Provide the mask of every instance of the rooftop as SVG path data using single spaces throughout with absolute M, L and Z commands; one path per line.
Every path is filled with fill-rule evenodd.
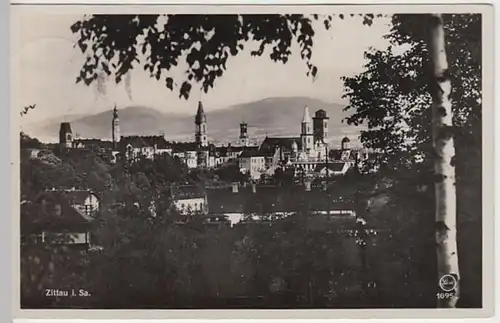
M 315 172 L 319 172 L 328 167 L 329 170 L 331 171 L 338 172 L 342 171 L 346 163 L 344 162 L 332 162 L 330 163 L 326 163 L 318 164 L 315 169 Z
M 62 192 L 52 192 L 49 194 L 44 194 L 38 198 L 35 202 L 29 202 L 21 204 L 21 233 L 32 233 L 42 231 L 61 231 L 81 228 L 90 225 L 90 219 L 85 216 L 72 207 L 70 202 Z
M 331 210 L 338 210 L 353 209 L 352 203 L 335 197 L 334 193 L 330 194 L 320 188 L 314 188 L 310 191 L 305 191 L 304 187 L 300 186 L 282 187 L 258 185 L 254 194 L 251 186 L 244 187 L 240 187 L 238 193 L 233 193 L 231 188 L 219 188 L 207 189 L 207 195 L 209 208 L 211 213 L 241 213 L 264 212 L 290 212 L 300 210 L 324 210 L 328 208 L 328 201 Z
M 48 190 L 42 193 L 37 197 L 36 201 L 40 201 L 43 199 L 51 200 L 55 200 L 63 198 L 68 202 L 73 205 L 77 204 L 79 205 L 84 204 L 86 198 L 93 194 L 96 198 L 100 198 L 97 195 L 88 190 L 80 189 L 72 188 L 74 189 L 60 190 Z
M 201 187 L 193 185 L 183 185 L 181 186 L 174 186 L 170 187 L 170 192 L 173 199 L 176 200 L 190 199 L 199 198 L 204 198 L 206 195 L 206 190 Z
M 119 145 L 123 148 L 130 144 L 133 148 L 152 147 L 156 146 L 159 149 L 168 149 L 168 144 L 164 137 L 165 136 L 121 136 Z
M 279 148 L 283 148 L 290 151 L 294 150 L 293 143 L 297 144 L 297 149 L 301 150 L 301 143 L 302 145 L 301 138 L 299 137 L 266 137 L 262 143 L 261 142 L 260 149 L 263 151 L 271 151 L 274 153 L 275 150 Z

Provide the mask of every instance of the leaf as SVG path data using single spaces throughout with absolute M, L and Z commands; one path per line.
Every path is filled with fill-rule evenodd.
M 317 73 L 317 67 L 315 66 L 313 66 L 311 73 L 312 76 L 315 77 L 316 77 Z
M 166 84 L 167 88 L 170 88 L 168 89 L 173 90 L 173 79 L 171 77 L 167 77 L 166 80 Z
M 314 34 L 310 19 L 300 15 L 264 15 L 260 16 L 250 15 L 226 15 L 222 18 L 212 15 L 199 15 L 195 17 L 187 15 L 166 15 L 167 22 L 159 32 L 157 15 L 89 15 L 72 25 L 72 30 L 77 37 L 80 50 L 92 54 L 101 50 L 107 60 L 117 57 L 122 74 L 130 70 L 134 61 L 141 64 L 137 59 L 136 50 L 146 54 L 148 47 L 150 52 L 148 61 L 143 63 L 144 70 L 149 70 L 158 81 L 161 77 L 161 73 L 185 62 L 191 67 L 199 64 L 200 68 L 193 72 L 196 80 L 206 85 L 205 89 L 212 88 L 216 78 L 221 77 L 221 72 L 210 73 L 210 68 L 216 66 L 225 66 L 228 56 L 237 56 L 244 48 L 250 34 L 259 44 L 259 49 L 251 52 L 251 56 L 261 56 L 267 48 L 274 47 L 277 42 L 280 46 L 271 58 L 276 61 L 286 62 L 294 41 L 299 41 L 308 51 L 304 57 L 304 61 L 311 57 L 312 38 Z M 96 69 L 92 62 L 88 61 L 83 66 L 92 72 Z M 292 38 L 287 25 L 291 26 L 296 37 Z M 138 44 L 138 39 L 144 39 L 144 43 Z M 115 80 L 120 80 L 120 75 L 115 75 Z M 212 33 L 209 39 L 207 32 Z M 318 20 L 320 15 L 315 15 Z M 87 44 L 92 44 L 89 49 Z M 111 64 L 115 70 L 115 65 Z
M 187 100 L 189 97 L 190 92 L 192 87 L 191 84 L 186 81 L 184 81 L 181 86 L 180 91 L 179 97 Z
M 111 73 L 107 64 L 103 62 L 101 64 L 102 68 L 107 75 L 110 75 Z

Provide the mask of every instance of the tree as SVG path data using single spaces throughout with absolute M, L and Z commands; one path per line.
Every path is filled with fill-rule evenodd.
M 314 31 L 311 24 L 312 19 L 320 19 L 316 14 L 311 17 L 299 15 L 199 15 L 195 16 L 181 15 L 156 16 L 127 15 L 115 16 L 100 15 L 89 17 L 72 25 L 73 32 L 80 34 L 78 45 L 88 57 L 77 80 L 88 84 L 102 79 L 102 74 L 113 75 L 118 83 L 138 62 L 158 80 L 163 79 L 167 88 L 179 91 L 179 96 L 187 99 L 194 82 L 200 83 L 205 92 L 214 86 L 214 81 L 224 73 L 228 57 L 236 55 L 253 41 L 257 48 L 251 54 L 261 57 L 267 49 L 271 49 L 270 59 L 286 63 L 291 52 L 292 42 L 298 43 L 301 55 L 308 68 L 308 74 L 315 77 L 319 71 L 310 62 L 313 45 Z M 369 52 L 367 56 L 369 63 L 367 72 L 353 78 L 345 79 L 350 105 L 346 108 L 357 110 L 349 119 L 348 123 L 356 124 L 368 121 L 369 130 L 363 133 L 361 138 L 367 147 L 388 149 L 382 161 L 391 170 L 391 162 L 396 169 L 413 172 L 414 178 L 421 174 L 426 182 L 434 178 L 427 162 L 435 159 L 430 127 L 425 127 L 432 119 L 430 105 L 434 91 L 428 86 L 434 84 L 434 75 L 429 68 L 431 64 L 425 26 L 433 26 L 431 15 L 395 15 L 393 19 L 393 32 L 388 36 L 394 44 L 387 51 Z M 480 80 L 477 76 L 480 66 L 477 47 L 477 15 L 451 15 L 444 17 L 444 27 L 451 38 L 455 38 L 448 47 L 452 64 L 448 76 L 456 89 L 450 95 L 455 102 L 456 98 L 462 103 L 452 109 L 458 138 L 463 137 L 464 143 L 472 139 L 480 122 L 480 103 L 477 99 L 480 94 Z M 186 79 L 174 80 L 168 73 L 185 55 L 187 64 Z M 409 49 L 400 56 L 392 51 L 394 46 L 409 45 Z M 364 15 L 365 23 L 370 25 L 373 15 Z M 327 29 L 332 16 L 328 16 L 323 20 Z
M 459 296 L 459 275 L 456 227 L 456 211 L 455 166 L 453 160 L 455 156 L 455 150 L 453 136 L 453 118 L 452 103 L 450 99 L 451 93 L 451 83 L 448 73 L 448 65 L 445 44 L 445 33 L 441 14 L 433 14 L 429 20 L 429 31 L 428 46 L 433 75 L 431 79 L 432 112 L 433 118 L 432 123 L 433 145 L 435 150 L 434 167 L 435 171 L 436 217 L 436 235 L 439 283 L 444 277 L 451 276 L 456 282 L 456 286 L 452 286 L 455 296 L 438 298 L 438 307 L 455 307 Z
M 20 148 L 23 149 L 39 149 L 43 148 L 43 144 L 36 138 L 31 138 L 30 136 L 23 132 L 21 132 L 20 135 Z
M 480 250 L 468 238 L 466 242 L 461 237 L 480 235 L 480 223 L 481 181 L 481 16 L 470 14 L 442 15 L 443 27 L 447 37 L 440 50 L 447 50 L 449 65 L 444 75 L 447 92 L 440 94 L 442 85 L 437 83 L 435 74 L 429 30 L 436 23 L 431 15 L 394 15 L 392 32 L 387 36 L 392 45 L 385 51 L 370 51 L 366 53 L 368 61 L 363 72 L 351 78 L 345 78 L 346 96 L 350 102 L 346 109 L 355 112 L 347 118 L 348 124 L 368 123 L 368 128 L 360 137 L 366 147 L 384 150 L 383 160 L 378 161 L 400 182 L 406 182 L 406 191 L 413 191 L 419 186 L 427 189 L 421 198 L 434 195 L 433 181 L 443 179 L 441 170 L 437 169 L 438 176 L 433 176 L 433 163 L 437 158 L 446 164 L 447 179 L 451 184 L 455 176 L 452 169 L 456 165 L 456 189 L 460 199 L 450 198 L 445 201 L 450 204 L 449 215 L 452 220 L 445 225 L 452 228 L 449 238 L 453 240 L 456 220 L 464 233 L 457 232 L 461 267 L 468 268 L 470 263 L 480 263 Z M 432 110 L 441 112 L 436 103 L 444 96 L 444 101 L 451 100 L 454 106 L 446 105 L 447 111 L 444 136 L 433 136 L 440 141 L 438 148 L 442 147 L 442 140 L 447 139 L 446 158 L 441 160 L 442 150 L 436 152 L 433 141 Z M 480 283 L 480 273 L 472 269 L 467 269 L 466 280 Z M 466 288 L 471 298 L 480 298 L 480 293 L 472 294 L 470 285 Z M 443 200 L 436 199 L 437 213 L 442 207 Z M 457 255 L 456 247 L 452 247 L 450 253 Z M 452 151 L 453 142 L 455 138 L 456 154 Z M 458 219 L 454 220 L 455 204 Z M 437 182 L 437 190 L 444 183 Z M 440 306 L 449 306 L 454 304 L 440 304 Z M 438 229 L 446 227 L 439 224 Z M 437 275 L 439 280 L 442 272 Z M 405 204 L 410 203 L 400 199 Z
M 387 37 L 392 44 L 385 50 L 370 50 L 365 53 L 367 61 L 365 71 L 353 77 L 343 78 L 346 91 L 344 97 L 350 101 L 345 110 L 352 114 L 344 120 L 349 124 L 357 125 L 366 124 L 369 128 L 361 132 L 361 140 L 365 147 L 384 151 L 379 162 L 388 169 L 405 170 L 418 168 L 430 172 L 432 167 L 433 153 L 431 127 L 426 126 L 431 124 L 431 90 L 429 86 L 431 72 L 425 34 L 421 25 L 427 25 L 426 15 L 393 15 L 393 28 Z M 481 20 L 480 15 L 444 15 L 444 27 L 447 34 L 447 50 L 449 57 L 449 75 L 452 85 L 451 99 L 455 102 L 453 109 L 453 119 L 457 153 L 456 163 L 458 168 L 468 168 L 463 164 L 471 164 L 480 151 L 481 137 Z M 464 178 L 473 175 L 468 172 Z M 428 175 L 427 180 L 433 181 Z

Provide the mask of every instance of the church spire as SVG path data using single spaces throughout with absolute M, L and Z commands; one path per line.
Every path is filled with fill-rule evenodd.
M 201 101 L 198 102 L 198 106 L 197 113 L 195 119 L 195 123 L 199 125 L 203 123 L 206 123 L 206 116 L 204 110 L 203 105 Z
M 307 104 L 304 108 L 304 112 L 303 117 L 301 124 L 301 134 L 302 150 L 308 154 L 312 151 L 313 145 L 313 141 L 312 120 L 310 116 L 308 107 Z
M 312 120 L 310 116 L 309 110 L 307 104 L 304 109 L 303 120 L 302 118 L 302 123 L 308 123 L 312 122 Z
M 115 104 L 113 109 L 112 128 L 112 140 L 114 148 L 116 149 L 119 141 L 120 141 L 120 124 L 119 120 L 118 115 L 116 104 Z
M 197 113 L 195 117 L 195 140 L 197 144 L 203 147 L 204 147 L 208 146 L 207 133 L 206 116 L 204 111 L 202 102 L 200 101 L 199 100 L 198 106 Z

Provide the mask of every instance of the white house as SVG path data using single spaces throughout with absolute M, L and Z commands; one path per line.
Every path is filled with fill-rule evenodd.
M 266 160 L 265 155 L 260 153 L 256 150 L 244 150 L 238 158 L 239 166 L 241 172 L 245 173 L 249 172 L 251 178 L 255 180 L 260 178 L 262 174 L 266 173 Z
M 119 143 L 120 147 L 120 151 L 124 153 L 128 160 L 132 160 L 139 157 L 139 156 L 143 156 L 149 159 L 153 159 L 155 155 L 159 155 L 171 152 L 171 148 L 168 147 L 168 144 L 164 137 L 165 136 L 122 136 Z
M 78 209 L 81 205 L 79 201 L 69 200 L 74 196 L 64 191 L 59 191 L 52 190 L 43 193 L 32 202 L 23 203 L 21 206 L 21 242 L 30 244 L 47 243 L 53 243 L 71 245 L 78 247 L 87 248 L 90 246 L 91 235 L 90 231 L 91 227 L 92 218 L 89 214 Z M 96 204 L 94 198 L 83 199 L 83 205 Z
M 64 197 L 74 209 L 81 213 L 84 217 L 92 218 L 95 213 L 99 210 L 100 205 L 100 201 L 98 196 L 94 193 L 88 190 L 85 190 L 73 188 L 72 189 L 60 190 L 55 189 L 47 190 L 47 193 L 54 192 L 59 193 L 64 196 Z
M 351 167 L 351 163 L 347 162 L 332 162 L 330 163 L 322 163 L 317 165 L 314 171 L 315 173 L 321 177 L 331 176 L 335 176 L 344 175 L 349 169 Z
M 202 214 L 204 215 L 208 214 L 208 204 L 206 192 L 202 189 L 196 186 L 178 186 L 174 187 L 171 187 L 171 192 L 173 203 L 174 205 L 181 214 L 186 215 Z
M 193 169 L 191 168 L 196 168 L 198 165 L 197 151 L 175 151 L 171 154 L 175 157 L 179 158 L 182 162 L 186 164 L 188 168 Z

